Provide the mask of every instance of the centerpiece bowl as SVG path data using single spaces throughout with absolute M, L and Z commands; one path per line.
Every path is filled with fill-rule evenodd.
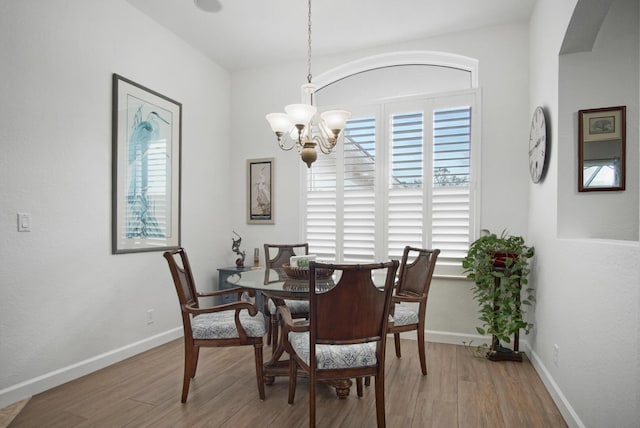
M 293 279 L 308 280 L 309 278 L 309 267 L 299 267 L 287 265 L 282 266 L 284 272 L 288 277 Z M 320 268 L 316 270 L 316 278 L 324 279 L 332 276 L 335 270 L 331 269 L 328 269 Z

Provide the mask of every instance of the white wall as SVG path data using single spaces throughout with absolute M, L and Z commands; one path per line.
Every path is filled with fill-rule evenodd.
M 563 139 L 578 141 L 578 110 L 623 105 L 627 107 L 626 121 L 626 189 L 622 191 L 578 192 L 578 144 L 560 144 L 558 155 L 564 169 L 559 177 L 558 236 L 569 238 L 594 238 L 639 241 L 639 180 L 638 121 L 639 62 L 638 58 L 639 40 L 638 1 L 627 1 L 614 1 L 600 28 L 593 47 L 590 51 L 562 55 L 560 59 L 559 95 L 561 116 L 558 125 L 563 134 Z
M 516 23 L 384 47 L 337 56 L 313 58 L 313 74 L 318 75 L 349 62 L 379 54 L 402 51 L 439 51 L 479 59 L 479 81 L 482 92 L 482 203 L 480 207 L 480 227 L 500 232 L 505 228 L 515 234 L 526 234 L 527 225 L 528 159 L 528 109 L 527 105 L 528 83 L 528 40 L 526 23 Z M 232 77 L 232 145 L 233 182 L 245 186 L 245 159 L 275 156 L 277 160 L 275 199 L 276 209 L 276 224 L 272 226 L 245 225 L 244 191 L 234 192 L 231 205 L 233 212 L 234 226 L 249 248 L 260 247 L 266 242 L 297 242 L 301 240 L 299 232 L 302 213 L 298 210 L 298 202 L 301 195 L 300 179 L 306 168 L 295 151 L 285 152 L 278 150 L 276 140 L 263 116 L 267 113 L 282 110 L 285 105 L 301 100 L 300 85 L 306 81 L 306 62 L 297 62 L 273 67 L 265 67 L 234 73 Z M 435 279 L 430 294 L 427 319 L 428 339 L 458 343 L 476 335 L 477 305 L 472 299 L 470 283 L 464 280 Z
M 569 239 L 559 239 L 557 224 L 560 213 L 560 178 L 565 172 L 567 159 L 558 154 L 568 146 L 576 144 L 574 133 L 559 130 L 558 124 L 567 120 L 559 112 L 559 53 L 566 29 L 577 1 L 538 0 L 530 25 L 530 88 L 529 111 L 542 104 L 548 111 L 551 137 L 551 154 L 549 171 L 543 183 L 530 185 L 529 235 L 537 250 L 532 285 L 536 288 L 535 329 L 530 338 L 533 349 L 530 356 L 538 372 L 549 388 L 570 426 L 605 427 L 636 427 L 640 418 L 640 319 L 640 295 L 638 289 L 640 274 L 640 252 L 637 242 Z M 553 356 L 553 345 L 558 345 L 559 353 L 556 365 Z M 637 6 L 628 10 L 637 14 Z M 613 78 L 612 85 L 618 85 L 617 80 Z
M 367 105 L 377 100 L 416 95 L 421 94 L 440 94 L 472 88 L 471 71 L 449 67 L 429 65 L 404 65 L 393 67 L 378 68 L 349 76 L 318 90 L 314 95 L 314 102 L 319 106 L 335 106 L 339 107 L 359 105 Z
M 182 244 L 188 249 L 199 286 L 212 290 L 217 267 L 225 263 L 230 249 L 230 215 L 223 207 L 229 200 L 229 127 L 230 83 L 229 74 L 123 1 L 75 0 L 24 0 L 0 2 L 0 154 L 0 259 L 0 368 L 0 407 L 181 334 L 181 324 L 177 300 L 166 263 L 160 252 L 111 255 L 111 75 L 117 73 L 183 103 L 182 166 Z M 32 232 L 17 233 L 16 212 L 32 213 Z M 154 309 L 154 324 L 146 325 L 146 309 Z

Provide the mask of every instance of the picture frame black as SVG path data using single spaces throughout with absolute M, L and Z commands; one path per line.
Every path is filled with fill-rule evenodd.
M 578 111 L 578 192 L 607 191 L 624 191 L 626 186 L 626 106 L 615 106 L 602 108 L 584 109 Z
M 247 224 L 275 224 L 274 201 L 275 177 L 275 158 L 247 159 Z

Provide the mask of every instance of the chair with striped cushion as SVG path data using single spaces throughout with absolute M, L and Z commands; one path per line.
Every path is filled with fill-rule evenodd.
M 264 317 L 253 304 L 242 300 L 243 289 L 235 288 L 216 291 L 209 293 L 201 293 L 197 292 L 187 254 L 182 247 L 176 250 L 164 252 L 164 256 L 167 260 L 178 296 L 182 315 L 184 335 L 185 354 L 182 395 L 181 400 L 185 404 L 188 395 L 191 378 L 195 377 L 200 347 L 254 346 L 255 367 L 259 394 L 260 399 L 265 399 L 263 372 L 263 337 L 266 333 Z M 199 297 L 214 297 L 232 293 L 237 295 L 237 301 L 222 305 L 203 308 L 199 302 Z
M 427 374 L 425 347 L 425 320 L 428 295 L 437 258 L 440 253 L 439 249 L 430 250 L 406 246 L 403 251 L 403 255 L 399 270 L 399 275 L 393 299 L 393 305 L 391 309 L 390 321 L 387 333 L 394 333 L 395 350 L 397 358 L 401 358 L 400 333 L 413 330 L 417 331 L 419 357 L 423 376 Z
M 307 242 L 300 244 L 264 244 L 264 251 L 267 270 L 275 268 L 280 268 L 284 265 L 289 264 L 290 257 L 298 255 L 309 255 L 309 246 Z M 272 349 L 276 349 L 278 344 L 279 322 L 276 306 L 271 299 L 264 299 L 264 312 L 267 317 L 267 344 L 272 344 Z M 307 319 L 309 315 L 309 306 L 308 301 L 302 300 L 298 300 L 286 299 L 285 302 L 293 318 L 302 318 Z
M 376 417 L 378 427 L 385 427 L 384 380 L 386 333 L 392 299 L 394 281 L 399 262 L 395 260 L 385 263 L 359 265 L 310 263 L 309 281 L 310 311 L 309 322 L 304 324 L 294 323 L 286 307 L 280 308 L 285 323 L 286 347 L 291 356 L 289 364 L 289 404 L 294 402 L 298 368 L 309 374 L 310 402 L 310 426 L 315 427 L 316 381 L 332 381 L 356 378 L 358 397 L 363 396 L 362 377 L 375 376 Z M 315 269 L 331 269 L 340 274 L 337 284 L 327 291 L 316 289 Z M 379 288 L 371 278 L 373 273 L 384 274 L 384 288 Z

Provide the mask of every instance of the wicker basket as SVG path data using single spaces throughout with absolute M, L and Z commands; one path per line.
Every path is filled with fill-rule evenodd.
M 290 278 L 294 279 L 309 280 L 309 268 L 294 267 L 287 265 L 283 265 L 282 267 L 286 275 Z M 329 278 L 334 273 L 334 269 L 316 269 L 316 278 Z

